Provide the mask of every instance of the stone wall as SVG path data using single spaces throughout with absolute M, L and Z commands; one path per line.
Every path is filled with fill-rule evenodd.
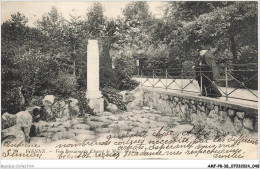
M 226 101 L 224 101 L 217 99 L 205 97 L 201 97 L 182 93 L 176 93 L 164 91 L 158 91 L 151 89 L 143 89 L 143 106 L 147 106 L 158 110 L 162 113 L 166 115 L 171 115 L 177 117 L 179 117 L 182 122 L 200 126 L 204 125 L 216 132 L 235 135 L 240 133 L 243 134 L 256 133 L 258 130 L 258 112 L 257 108 L 252 107 L 248 106 L 244 106 Z

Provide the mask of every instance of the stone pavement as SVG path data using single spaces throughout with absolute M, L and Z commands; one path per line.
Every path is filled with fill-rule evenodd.
M 54 143 L 64 141 L 71 143 L 83 142 L 86 138 L 90 141 L 96 141 L 101 138 L 105 138 L 108 134 L 115 135 L 121 135 L 131 130 L 131 134 L 139 134 L 148 131 L 148 136 L 159 130 L 162 126 L 164 131 L 173 131 L 177 132 L 190 131 L 193 127 L 193 125 L 187 124 L 182 124 L 179 117 L 174 117 L 168 114 L 164 114 L 148 107 L 144 107 L 139 110 L 133 110 L 130 112 L 119 112 L 115 114 L 108 112 L 104 112 L 97 115 L 99 116 L 90 116 L 87 118 L 78 118 L 73 120 L 69 120 L 63 121 L 61 119 L 57 119 L 56 122 L 47 122 L 41 121 L 33 124 L 38 128 L 39 135 L 38 133 L 36 137 L 32 137 L 30 143 L 37 143 L 41 144 L 46 143 Z

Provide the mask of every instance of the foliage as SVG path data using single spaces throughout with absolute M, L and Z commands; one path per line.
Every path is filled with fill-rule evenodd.
M 115 59 L 114 64 L 115 68 L 113 69 L 111 65 L 103 66 L 101 66 L 100 74 L 101 84 L 101 88 L 107 87 L 109 88 L 113 88 L 119 90 L 132 90 L 137 87 L 139 83 L 136 81 L 131 79 L 132 70 L 131 66 L 132 65 L 128 63 L 122 58 L 117 58 L 119 59 Z
M 161 41 L 167 44 L 173 48 L 177 49 L 177 53 L 181 51 L 182 61 L 190 60 L 195 61 L 198 54 L 198 50 L 205 49 L 206 46 L 217 49 L 215 56 L 218 63 L 236 64 L 257 63 L 257 3 L 255 2 L 190 2 L 168 2 L 165 11 L 164 21 L 160 21 L 161 24 L 165 24 L 169 25 L 165 29 L 164 26 L 153 28 L 162 32 L 160 37 L 154 36 L 155 41 Z M 238 73 L 234 72 L 232 73 L 239 81 L 243 82 L 248 75 L 244 72 Z M 258 85 L 255 81 L 253 85 Z
M 44 77 L 49 77 L 45 79 L 49 79 L 51 77 L 49 73 L 55 73 L 50 65 L 53 64 L 48 55 L 41 53 L 40 50 L 45 51 L 44 42 L 44 38 L 40 31 L 26 26 L 27 21 L 25 17 L 19 13 L 12 15 L 12 19 L 2 24 L 2 43 L 1 59 L 2 61 L 2 85 L 2 112 L 7 111 L 11 113 L 16 113 L 24 109 L 18 103 L 25 99 L 26 102 L 22 104 L 28 103 L 32 95 L 34 95 L 40 87 L 36 82 L 40 82 L 40 74 Z M 15 90 L 19 89 L 22 91 L 13 93 L 13 88 Z
M 103 6 L 98 2 L 95 2 L 93 6 L 92 7 L 88 9 L 87 18 L 87 27 L 88 33 L 90 38 L 96 38 L 101 37 L 104 31 L 105 27 L 105 20 L 103 12 L 104 12 Z
M 195 66 L 194 62 L 190 61 L 185 61 L 184 63 L 183 61 L 182 67 L 183 71 L 183 75 L 186 76 L 194 76 L 195 74 L 195 70 L 191 67 Z M 186 78 L 185 76 L 184 78 Z
M 8 86 L 8 87 L 3 88 L 7 90 L 8 91 L 2 91 L 1 104 L 2 105 L 1 108 L 2 114 L 6 112 L 13 114 L 15 114 L 19 112 L 20 111 L 25 110 L 24 104 L 23 106 L 20 101 L 21 101 L 21 95 L 19 93 L 19 88 L 17 87 L 12 87 Z M 12 83 L 11 85 L 13 85 Z
M 86 91 L 84 90 L 80 91 L 76 91 L 72 96 L 76 98 L 79 101 L 78 104 L 80 110 L 80 114 L 77 116 L 81 117 L 85 117 L 86 114 L 95 115 L 96 115 L 93 110 L 93 109 L 90 108 L 88 104 L 88 101 L 86 97 Z
M 53 80 L 50 82 L 53 87 L 54 85 L 54 93 L 55 93 L 62 96 L 67 97 L 71 95 L 76 91 L 77 83 L 76 85 L 76 80 L 75 76 L 69 73 L 65 72 L 59 72 L 55 79 L 51 79 Z
M 47 41 L 48 42 L 46 45 L 48 49 L 48 53 L 49 52 L 53 54 L 57 54 L 65 49 L 64 38 L 63 39 L 64 32 L 65 20 L 55 7 L 52 7 L 50 12 L 42 16 L 42 19 L 37 22 L 37 27 L 47 38 L 46 42 Z
M 44 108 L 41 110 L 40 119 L 44 121 L 51 122 L 56 120 L 57 116 L 55 113 L 51 113 L 51 114 Z
M 186 57 L 189 55 L 193 56 L 200 47 L 202 45 L 208 45 L 212 47 L 217 47 L 218 49 L 216 54 L 218 58 L 223 57 L 223 52 L 227 49 L 232 53 L 234 61 L 237 60 L 237 53 L 242 44 L 246 42 L 249 46 L 253 45 L 251 49 L 254 51 L 256 46 L 256 39 L 251 35 L 256 35 L 257 27 L 257 3 L 253 2 L 169 2 L 169 5 L 167 9 L 166 19 L 170 21 L 174 21 L 181 24 L 183 31 L 180 31 L 181 36 L 182 40 L 181 41 L 184 46 Z M 241 40 L 243 36 L 245 39 Z
M 112 103 L 118 106 L 118 108 L 122 110 L 126 110 L 126 106 L 124 102 L 122 100 L 122 96 L 119 94 L 118 93 L 119 91 L 115 89 L 106 87 L 105 88 L 101 88 L 103 89 L 101 90 L 103 95 L 109 103 Z
M 114 62 L 115 70 L 114 68 L 115 75 L 116 73 L 118 87 L 116 88 L 119 90 L 132 90 L 138 86 L 140 84 L 136 81 L 131 79 L 131 75 L 133 74 L 133 63 L 130 62 L 132 61 L 128 61 L 123 58 L 116 58 Z
M 122 80 L 119 88 L 121 90 L 134 90 L 139 84 L 140 83 L 135 80 L 128 78 L 126 78 Z

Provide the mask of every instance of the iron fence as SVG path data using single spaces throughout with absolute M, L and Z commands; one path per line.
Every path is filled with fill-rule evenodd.
M 139 75 L 134 76 L 139 78 L 140 85 L 144 87 L 161 88 L 161 89 L 177 91 L 184 92 L 196 93 L 200 95 L 206 95 L 203 92 L 203 83 L 210 82 L 206 87 L 213 87 L 220 91 L 222 95 L 221 97 L 225 97 L 225 101 L 230 98 L 239 99 L 249 101 L 258 102 L 258 71 L 257 64 L 251 63 L 253 64 L 241 64 L 225 65 L 221 65 L 218 67 L 220 76 L 217 80 L 212 80 L 212 77 L 208 76 L 213 72 L 202 70 L 203 66 L 195 68 L 194 67 L 184 68 L 180 66 L 175 68 L 164 69 L 160 69 L 140 70 Z M 235 94 L 233 93 L 238 92 Z

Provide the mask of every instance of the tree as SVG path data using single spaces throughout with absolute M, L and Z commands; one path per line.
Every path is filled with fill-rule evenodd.
M 95 2 L 93 6 L 92 7 L 88 9 L 87 17 L 86 28 L 88 32 L 88 38 L 95 38 L 93 39 L 99 38 L 104 36 L 105 23 L 105 19 L 104 14 L 103 15 L 104 9 L 100 2 Z
M 117 29 L 116 30 L 115 35 L 117 38 L 117 42 L 113 44 L 113 48 L 114 58 L 119 57 L 123 57 L 132 58 L 135 56 L 145 52 L 149 47 L 150 45 L 150 40 L 148 32 L 149 32 L 149 27 L 152 23 L 152 17 L 149 11 L 148 7 L 147 2 L 130 2 L 123 11 L 124 17 L 124 19 L 120 19 L 116 20 L 117 25 Z
M 37 21 L 37 27 L 44 35 L 48 37 L 48 51 L 53 54 L 57 54 L 60 52 L 64 51 L 65 48 L 66 50 L 66 44 L 64 44 L 64 35 L 65 19 L 61 16 L 63 15 L 59 14 L 57 9 L 53 6 L 50 12 L 42 16 L 42 19 Z
M 37 66 L 41 65 L 44 66 L 38 59 L 42 57 L 38 55 L 38 54 L 44 51 L 46 51 L 45 46 L 45 36 L 38 30 L 34 28 L 31 28 L 26 25 L 28 19 L 23 15 L 19 13 L 11 15 L 11 19 L 5 22 L 1 26 L 2 30 L 1 32 L 2 36 L 1 53 L 2 67 L 1 65 L 2 75 L 2 85 L 1 83 L 2 91 L 2 112 L 8 111 L 10 113 L 16 113 L 23 109 L 18 100 L 19 97 L 25 97 L 26 104 L 34 92 L 34 78 L 38 71 Z M 37 54 L 33 57 L 26 57 L 32 54 L 32 51 Z
M 78 70 L 81 68 L 79 67 L 78 67 L 80 63 L 85 63 L 85 58 L 84 60 L 85 55 L 83 54 L 87 53 L 83 51 L 85 51 L 86 43 L 85 45 L 86 32 L 83 28 L 84 24 L 80 16 L 72 15 L 70 15 L 70 22 L 69 20 L 64 30 L 64 38 L 66 46 L 67 46 L 66 50 L 69 55 L 69 58 L 66 58 L 73 62 L 73 74 L 76 78 L 76 70 Z
M 132 23 L 133 24 L 141 24 L 141 25 L 145 24 L 149 24 L 150 19 L 151 21 L 151 16 L 152 16 L 150 12 L 149 11 L 149 7 L 147 3 L 148 2 L 142 1 L 138 2 L 131 2 L 127 5 L 123 11 L 123 15 L 124 15 L 126 21 L 131 21 Z
M 168 2 L 168 6 L 166 7 L 164 19 L 166 23 L 176 23 L 172 25 L 171 24 L 172 30 L 166 38 L 171 38 L 174 42 L 165 40 L 167 43 L 172 45 L 173 49 L 177 47 L 177 51 L 183 51 L 181 53 L 183 60 L 195 60 L 198 53 L 197 51 L 203 46 L 209 46 L 217 49 L 215 54 L 218 63 L 222 63 L 235 64 L 256 63 L 257 61 L 257 2 Z M 248 78 L 250 74 L 240 72 L 238 73 L 233 72 L 233 74 L 238 80 L 243 81 L 243 79 Z M 233 70 L 239 70 L 239 67 L 234 66 Z M 178 24 L 180 29 L 175 29 Z M 183 45 L 178 48 L 177 44 Z
M 256 38 L 251 38 L 256 35 L 257 25 L 257 2 L 168 2 L 168 6 L 165 11 L 164 19 L 168 22 L 174 22 L 179 24 L 182 29 L 178 31 L 182 38 L 183 50 L 183 54 L 187 56 L 191 56 L 195 55 L 197 50 L 199 49 L 201 45 L 209 45 L 213 47 L 217 47 L 218 51 L 217 55 L 222 58 L 225 51 L 227 50 L 231 52 L 233 61 L 238 60 L 238 55 L 241 42 L 245 42 L 248 44 L 252 44 L 253 51 L 255 51 L 256 42 Z M 170 36 L 174 35 L 176 40 L 178 36 L 173 30 Z M 244 36 L 245 41 L 239 38 Z M 245 37 L 250 37 L 250 39 Z

